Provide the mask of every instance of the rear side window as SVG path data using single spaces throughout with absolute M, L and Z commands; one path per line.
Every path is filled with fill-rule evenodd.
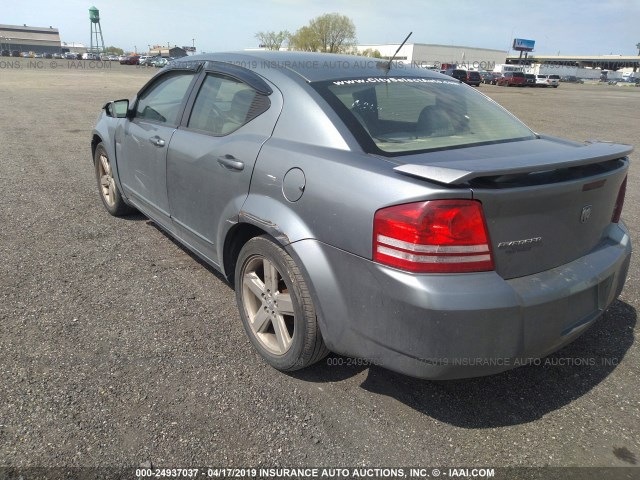
M 399 155 L 431 150 L 460 147 L 474 144 L 493 143 L 535 138 L 534 134 L 524 125 L 490 99 L 456 81 L 427 78 L 382 77 L 378 78 L 340 80 L 313 84 L 316 88 L 343 119 L 366 152 Z
M 234 78 L 210 74 L 206 78 L 197 96 L 187 127 L 218 136 L 229 134 L 252 120 L 267 110 L 271 104 L 268 97 L 260 94 L 250 86 Z
M 179 116 L 182 110 L 181 108 L 194 77 L 194 72 L 175 72 L 164 75 L 149 88 L 145 90 L 138 100 L 136 108 L 136 118 L 169 125 L 177 125 L 179 122 Z

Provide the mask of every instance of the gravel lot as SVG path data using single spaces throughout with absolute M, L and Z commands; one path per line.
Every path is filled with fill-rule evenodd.
M 113 64 L 107 69 L 74 68 L 73 62 L 60 61 L 54 70 L 47 62 L 42 68 L 12 68 L 0 63 L 0 310 L 0 466 L 137 466 L 146 461 L 161 467 L 216 466 L 556 466 L 631 466 L 640 463 L 640 354 L 636 343 L 640 266 L 635 256 L 623 295 L 585 336 L 551 357 L 552 364 L 526 367 L 488 378 L 436 383 L 409 378 L 375 367 L 347 365 L 347 358 L 330 357 L 337 366 L 324 362 L 296 374 L 282 374 L 265 365 L 252 350 L 241 325 L 232 289 L 216 274 L 167 237 L 142 215 L 120 220 L 107 215 L 99 200 L 90 157 L 90 132 L 102 105 L 108 100 L 132 96 L 155 71 Z M 557 89 L 479 87 L 537 131 L 579 140 L 595 138 L 640 145 L 640 88 L 563 84 Z M 638 242 L 640 193 L 639 150 L 634 151 L 623 217 Z M 591 366 L 570 364 L 576 359 L 591 360 Z

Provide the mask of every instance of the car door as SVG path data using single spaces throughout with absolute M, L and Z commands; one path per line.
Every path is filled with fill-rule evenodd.
M 168 145 L 180 121 L 189 92 L 197 77 L 196 72 L 191 70 L 177 70 L 161 75 L 140 93 L 134 107 L 133 117 L 124 122 L 123 132 L 117 136 L 116 147 L 120 177 L 125 195 L 137 206 L 156 220 L 169 222 L 169 210 L 166 180 L 166 162 Z
M 282 106 L 281 96 L 260 77 L 249 70 L 221 65 L 205 72 L 192 96 L 181 126 L 172 136 L 167 161 L 167 186 L 169 203 L 172 219 L 181 239 L 214 264 L 219 265 L 220 244 L 223 232 L 236 222 L 242 205 L 248 194 L 253 168 L 261 147 L 271 135 Z

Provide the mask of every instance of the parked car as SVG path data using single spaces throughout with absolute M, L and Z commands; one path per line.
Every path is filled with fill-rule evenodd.
M 535 87 L 536 85 L 536 75 L 532 74 L 525 74 L 525 86 L 530 87 Z
M 547 75 L 539 74 L 537 75 L 536 76 L 536 86 L 539 87 L 547 87 L 548 85 L 547 79 Z
M 20 55 L 21 57 L 26 58 L 32 58 L 33 56 L 34 55 L 30 52 L 21 52 Z
M 167 62 L 167 59 L 162 57 L 157 57 L 150 61 L 149 65 L 154 67 L 161 68 L 165 66 Z
M 479 71 L 478 73 L 480 74 L 482 83 L 489 83 L 484 80 L 490 79 L 491 77 L 491 72 L 485 71 Z
M 129 65 L 138 65 L 139 59 L 140 57 L 136 55 L 131 55 L 129 56 L 121 57 L 119 62 L 120 64 Z
M 449 77 L 414 66 L 388 70 L 388 61 L 343 55 L 330 62 L 317 62 L 317 55 L 290 51 L 202 55 L 174 61 L 150 80 L 133 99 L 106 102 L 91 137 L 91 153 L 99 194 L 106 211 L 117 217 L 139 210 L 228 279 L 235 289 L 241 321 L 253 347 L 273 367 L 285 371 L 303 368 L 323 358 L 329 351 L 375 361 L 377 365 L 414 376 L 441 379 L 487 375 L 515 367 L 520 360 L 538 358 L 554 352 L 586 331 L 619 295 L 626 280 L 632 249 L 629 233 L 621 219 L 631 146 L 602 142 L 579 143 L 534 133 L 499 105 Z M 211 341 L 225 334 L 212 326 Z M 122 245 L 121 254 L 126 256 L 136 245 Z M 143 236 L 146 225 L 135 226 Z
M 547 76 L 547 80 L 548 86 L 550 86 L 556 89 L 559 85 L 560 77 L 561 76 L 553 74 Z
M 496 84 L 499 86 L 513 86 L 524 87 L 526 84 L 525 74 L 522 72 L 505 72 L 502 76 L 497 79 Z
M 467 76 L 467 70 L 459 69 L 449 69 L 445 71 L 445 74 L 463 82 L 466 82 Z
M 464 83 L 465 83 L 469 85 L 479 87 L 482 80 L 480 73 L 476 71 L 467 71 L 466 76 Z
M 140 56 L 139 58 L 139 62 L 138 64 L 142 66 L 147 65 L 149 65 L 151 60 L 156 57 L 150 56 L 146 56 Z
M 573 83 L 577 83 L 582 84 L 584 83 L 583 80 L 575 76 L 564 76 L 559 79 L 560 82 Z
M 21 52 L 20 52 L 17 50 L 12 50 L 11 53 L 11 57 L 21 57 Z
M 53 58 L 53 54 L 49 53 L 45 53 L 44 56 L 44 58 L 48 59 L 52 59 Z
M 636 86 L 639 82 L 640 84 L 640 78 L 636 77 L 627 76 L 620 80 L 619 83 L 635 84 Z
M 83 60 L 87 60 L 96 61 L 100 59 L 98 55 L 94 53 L 87 52 L 81 55 Z
M 52 56 L 53 59 L 62 59 L 63 57 L 63 55 L 59 53 L 53 53 Z
M 498 77 L 499 79 L 502 75 L 502 74 L 498 72 L 489 72 L 490 76 L 486 78 L 483 82 L 483 83 L 487 84 L 496 85 L 497 83 Z
M 5 57 L 9 57 L 11 56 L 11 52 L 8 50 L 1 50 L 0 55 L 0 56 Z

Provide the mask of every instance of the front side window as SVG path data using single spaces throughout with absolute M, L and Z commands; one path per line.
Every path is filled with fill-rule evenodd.
M 229 134 L 249 122 L 268 109 L 270 104 L 268 97 L 260 94 L 250 86 L 234 78 L 209 74 L 206 78 L 197 96 L 187 127 L 217 136 Z
M 177 72 L 167 74 L 162 77 L 139 97 L 136 108 L 136 118 L 169 125 L 177 125 L 179 122 L 179 117 L 182 105 L 194 76 L 194 72 Z
M 461 83 L 447 79 L 424 78 L 381 77 L 332 81 L 313 84 L 316 88 L 343 119 L 365 150 L 371 153 L 398 155 L 438 149 L 454 148 L 478 144 L 495 143 L 536 138 L 532 131 L 492 100 Z

